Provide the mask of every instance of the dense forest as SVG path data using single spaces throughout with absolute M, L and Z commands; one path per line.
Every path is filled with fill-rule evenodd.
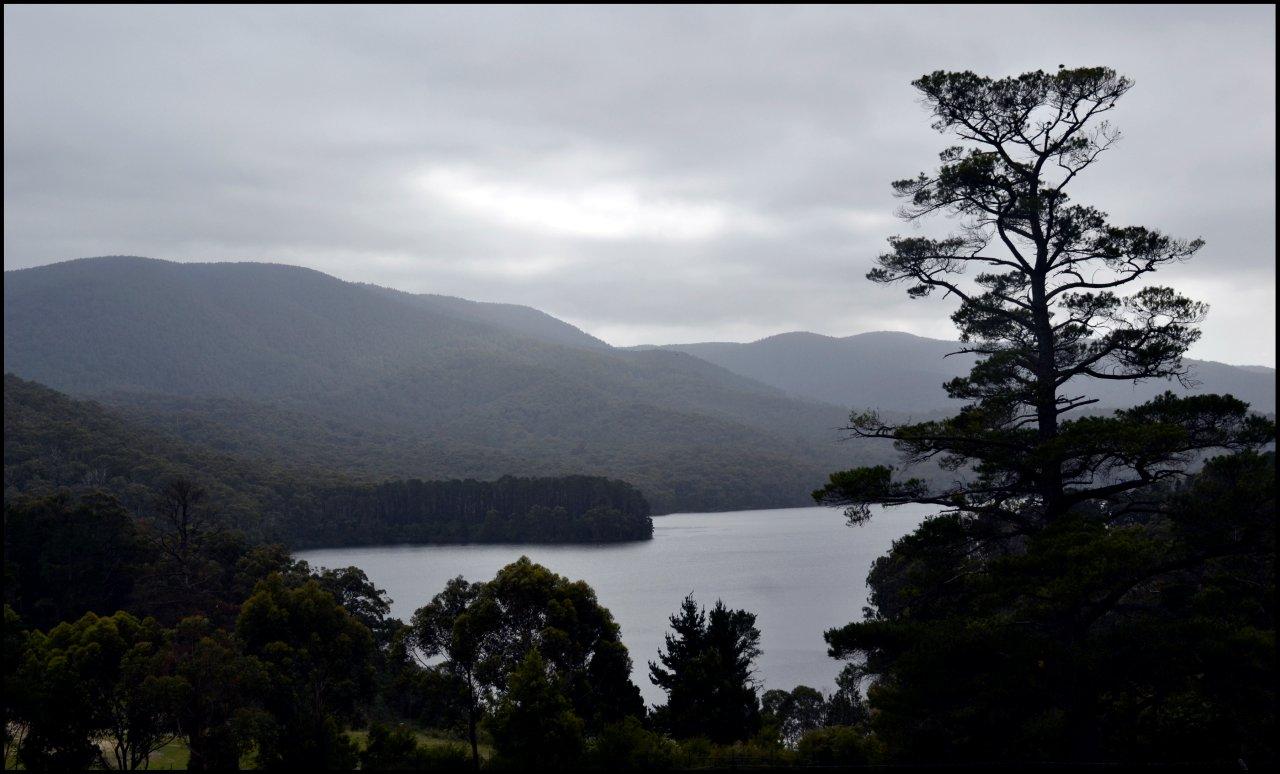
M 412 480 L 378 484 L 312 488 L 282 504 L 281 527 L 294 547 L 395 543 L 498 542 L 545 543 L 572 542 L 603 542 L 650 539 L 653 530 L 648 504 L 638 490 L 624 482 L 589 476 L 569 476 L 553 478 L 520 478 L 507 476 L 491 482 L 459 481 L 427 482 Z
M 897 543 L 870 574 L 874 617 L 827 633 L 836 657 L 869 652 L 841 668 L 830 693 L 807 686 L 763 691 L 753 670 L 762 645 L 754 614 L 719 600 L 706 607 L 690 596 L 672 613 L 666 642 L 657 654 L 631 654 L 591 587 L 521 558 L 486 580 L 453 579 L 442 589 L 426 589 L 409 621 L 389 617 L 390 601 L 358 568 L 313 569 L 277 545 L 254 545 L 220 526 L 183 520 L 181 487 L 165 491 L 170 509 L 140 521 L 102 494 L 11 497 L 5 504 L 5 647 L 3 697 L 6 764 L 33 770 L 179 768 L 347 769 L 586 768 L 594 770 L 874 765 L 1058 758 L 1063 752 L 1092 761 L 1266 762 L 1274 759 L 1275 456 L 1248 454 L 1217 457 L 1185 483 L 1155 493 L 1161 509 L 1133 515 L 1117 530 L 1082 517 L 1035 536 L 1022 553 L 981 560 L 956 551 L 964 522 L 939 517 Z M 632 659 L 644 657 L 666 700 L 646 709 L 630 676 Z M 1080 732 L 1096 734 L 1096 747 L 1077 748 Z
M 590 476 L 539 478 L 503 477 L 494 481 L 356 481 L 336 474 L 295 466 L 285 469 L 215 453 L 120 417 L 94 403 L 75 400 L 35 383 L 6 374 L 4 386 L 4 477 L 6 501 L 22 494 L 108 492 L 132 514 L 151 517 L 166 488 L 175 481 L 189 482 L 202 492 L 198 507 L 206 520 L 240 531 L 254 541 L 280 541 L 295 547 L 411 542 L 600 542 L 649 539 L 653 531 L 646 499 L 625 482 Z
M 426 480 L 586 474 L 620 478 L 638 486 L 657 513 L 803 505 L 815 476 L 844 461 L 889 462 L 892 454 L 871 444 L 838 444 L 844 408 L 794 397 L 681 352 L 616 350 L 535 310 L 408 294 L 350 283 L 300 267 L 248 263 L 184 264 L 138 258 L 110 257 L 72 261 L 4 274 L 5 370 L 80 398 L 92 398 L 144 424 L 212 449 L 272 465 L 303 465 L 377 480 L 414 478 Z
M 899 334 L 870 334 L 841 340 L 798 333 L 749 344 L 686 345 L 670 349 L 616 349 L 537 310 L 346 283 L 312 270 L 268 264 L 180 264 L 139 258 L 109 256 L 5 273 L 5 370 L 77 397 L 90 397 L 130 420 L 203 447 L 262 465 L 321 469 L 369 481 L 395 479 L 492 479 L 509 474 L 528 476 L 596 475 L 623 479 L 638 487 L 658 513 L 804 505 L 813 481 L 838 465 L 895 463 L 891 448 L 838 436 L 848 407 L 880 408 L 889 416 L 921 417 L 956 404 L 939 386 L 972 364 L 972 357 L 943 358 L 955 344 Z M 1234 392 L 1264 410 L 1274 406 L 1274 375 L 1199 362 L 1196 391 Z M 1130 406 L 1152 393 L 1151 387 L 1107 386 L 1102 406 Z M 917 474 L 944 482 L 948 474 L 927 463 Z

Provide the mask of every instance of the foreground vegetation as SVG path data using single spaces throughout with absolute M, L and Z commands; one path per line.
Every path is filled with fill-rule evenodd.
M 454 578 L 405 623 L 388 617 L 390 602 L 357 568 L 315 571 L 277 546 L 251 546 L 224 532 L 185 529 L 191 522 L 155 524 L 140 532 L 120 505 L 107 496 L 16 501 L 6 505 L 6 570 L 4 707 L 6 760 L 29 770 L 186 767 L 192 769 L 548 767 L 672 767 L 758 761 L 781 762 L 870 755 L 865 710 L 856 682 L 847 678 L 831 698 L 805 687 L 758 696 L 752 673 L 760 636 L 752 614 L 716 603 L 709 611 L 686 599 L 652 673 L 671 699 L 649 712 L 631 680 L 632 662 L 615 622 L 587 584 L 568 580 L 522 557 L 483 583 Z
M 1093 401 L 1076 390 L 1089 381 L 1178 377 L 1204 308 L 1166 288 L 1144 288 L 1123 299 L 1111 292 L 1201 247 L 1140 227 L 1115 227 L 1095 209 L 1069 204 L 1063 189 L 1118 137 L 1098 116 L 1112 109 L 1131 84 L 1107 68 L 1086 68 L 992 80 L 969 73 L 935 73 L 916 82 L 941 129 L 979 147 L 946 149 L 939 172 L 897 183 L 912 217 L 946 209 L 967 219 L 960 238 L 897 238 L 870 277 L 879 282 L 908 281 L 913 297 L 941 288 L 962 300 L 954 318 L 978 364 L 946 389 L 968 403 L 957 417 L 896 427 L 867 412 L 852 416 L 851 434 L 894 441 L 909 462 L 939 461 L 957 480 L 944 487 L 877 466 L 838 472 L 814 496 L 862 524 L 875 504 L 930 503 L 940 510 L 874 564 L 865 619 L 826 632 L 832 657 L 847 660 L 830 695 L 805 686 L 761 693 L 752 673 L 761 638 L 750 611 L 685 599 L 647 673 L 667 701 L 645 708 L 618 627 L 589 586 L 522 558 L 479 583 L 456 577 L 440 590 L 427 590 L 410 622 L 389 618 L 390 600 L 357 568 L 318 570 L 210 513 L 206 489 L 184 476 L 130 487 L 9 488 L 10 437 L 6 423 L 4 695 L 5 758 L 29 769 L 138 768 L 181 757 L 191 769 L 667 768 L 992 762 L 1189 763 L 1265 768 L 1275 764 L 1275 489 L 1274 424 L 1229 395 L 1167 395 L 1109 416 L 1066 416 Z M 494 503 L 591 502 L 596 485 L 639 510 L 627 488 L 581 479 L 564 486 L 508 480 L 476 494 L 465 483 L 330 490 L 298 514 L 325 513 L 322 523 L 375 531 L 396 526 L 388 512 L 426 520 L 451 508 L 485 518 Z M 13 479 L 30 483 L 42 459 L 68 471 L 53 446 L 22 459 Z M 502 529 L 556 525 L 559 515 L 541 510 L 529 521 L 507 518 Z M 1001 267 L 964 287 L 957 278 L 968 265 Z
M 1073 519 L 1028 540 L 1022 552 L 980 561 L 958 549 L 965 526 L 952 517 L 937 517 L 900 541 L 871 573 L 873 613 L 867 620 L 827 633 L 835 657 L 856 658 L 839 673 L 833 694 L 804 686 L 761 692 L 752 672 L 761 637 L 751 612 L 686 600 L 673 615 L 665 645 L 649 664 L 650 679 L 666 691 L 666 703 L 646 709 L 631 678 L 632 660 L 610 615 L 589 587 L 522 558 L 482 583 L 456 578 L 423 604 L 408 623 L 389 618 L 389 600 L 358 569 L 314 570 L 278 546 L 253 546 L 213 530 L 182 534 L 179 524 L 152 525 L 138 534 L 129 515 L 107 497 L 12 502 L 6 507 L 5 692 L 6 761 L 27 769 L 127 768 L 584 768 L 705 768 L 910 762 L 940 758 L 1037 760 L 1055 756 L 1095 732 L 1092 761 L 1273 761 L 1275 523 L 1274 456 L 1248 453 L 1217 458 L 1187 484 L 1158 493 L 1159 515 L 1136 516 L 1110 529 L 1089 518 Z M 13 553 L 10 538 L 28 535 L 34 513 L 49 542 L 29 554 Z
M 871 600 L 865 619 L 826 633 L 832 655 L 861 662 L 873 713 L 872 727 L 893 760 L 957 763 L 995 760 L 1232 762 L 1252 766 L 1276 760 L 1274 455 L 1256 453 L 1275 441 L 1275 424 L 1230 395 L 1161 396 L 1111 415 L 1081 415 L 1097 401 L 1094 384 L 1188 377 L 1184 357 L 1208 308 L 1166 287 L 1141 286 L 1154 271 L 1196 255 L 1204 243 L 1174 238 L 1147 227 L 1114 224 L 1105 212 L 1073 201 L 1068 191 L 1120 138 L 1106 118 L 1133 84 L 1109 68 L 1093 67 L 994 79 L 967 72 L 935 72 L 914 82 L 938 129 L 960 143 L 942 151 L 937 170 L 893 183 L 907 221 L 945 212 L 960 219 L 956 235 L 947 238 L 895 237 L 867 278 L 882 284 L 904 283 L 913 299 L 940 292 L 959 300 L 953 316 L 965 352 L 978 356 L 972 371 L 945 384 L 949 396 L 966 401 L 959 415 L 942 420 L 894 426 L 870 411 L 851 416 L 851 436 L 892 440 L 907 462 L 937 461 L 957 474 L 950 486 L 904 477 L 883 465 L 838 472 L 814 497 L 844 507 L 853 524 L 865 522 L 873 504 L 927 503 L 941 510 L 876 563 L 869 577 Z M 1189 477 L 1195 460 L 1217 454 L 1197 477 Z

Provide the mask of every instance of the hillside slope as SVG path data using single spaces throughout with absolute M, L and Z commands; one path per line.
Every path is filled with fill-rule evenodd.
M 750 343 L 703 343 L 663 346 L 667 350 L 690 354 L 745 377 L 782 389 L 790 394 L 843 406 L 912 413 L 954 409 L 960 404 L 947 398 L 941 386 L 946 380 L 968 373 L 974 362 L 973 355 L 950 355 L 961 346 L 955 342 L 925 338 L 898 332 L 874 332 L 839 338 L 804 332 L 780 334 Z M 1247 401 L 1260 412 L 1275 412 L 1275 369 L 1253 366 L 1239 366 L 1189 359 L 1192 377 L 1199 383 L 1189 388 L 1162 379 L 1133 384 L 1092 380 L 1081 389 L 1100 399 L 1099 407 L 1123 407 L 1143 402 L 1168 389 L 1181 393 L 1229 393 Z
M 410 542 L 601 542 L 648 539 L 652 534 L 648 503 L 630 483 L 600 477 L 573 476 L 532 478 L 503 477 L 495 481 L 460 480 L 371 482 L 295 465 L 287 469 L 261 460 L 249 461 L 207 449 L 158 430 L 137 424 L 96 403 L 78 400 L 7 373 L 4 378 L 4 491 L 6 503 L 20 496 L 105 491 L 117 497 L 131 513 L 143 518 L 155 514 L 161 492 L 176 479 L 191 480 L 207 493 L 199 507 L 217 524 L 242 531 L 253 540 L 279 540 L 295 547 Z
M 75 395 L 93 397 L 134 417 L 229 453 L 374 475 L 428 478 L 587 474 L 624 478 L 640 487 L 657 512 L 805 504 L 808 491 L 836 467 L 893 458 L 891 449 L 835 443 L 846 412 L 839 407 L 793 396 L 681 352 L 619 350 L 592 344 L 551 323 L 538 336 L 522 334 L 509 316 L 459 312 L 456 303 L 348 283 L 308 269 L 268 264 L 181 264 L 140 258 L 112 257 L 73 261 L 4 274 L 5 369 Z

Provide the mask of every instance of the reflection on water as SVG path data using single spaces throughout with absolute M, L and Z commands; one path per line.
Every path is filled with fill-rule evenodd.
M 757 613 L 763 652 L 757 663 L 757 678 L 768 688 L 790 689 L 799 683 L 830 690 L 841 665 L 827 656 L 822 631 L 860 618 L 866 599 L 865 578 L 873 560 L 887 551 L 892 541 L 913 529 L 930 510 L 919 506 L 903 506 L 878 512 L 866 526 L 848 527 L 837 509 L 805 508 L 699 514 L 677 514 L 655 518 L 654 540 L 642 543 L 593 546 L 484 545 L 368 547 L 303 551 L 298 556 L 319 567 L 358 566 L 393 599 L 392 615 L 406 620 L 457 574 L 473 581 L 490 579 L 499 568 L 523 554 L 564 576 L 587 581 L 618 622 L 636 667 L 633 678 L 651 704 L 664 697 L 648 680 L 647 662 L 655 659 L 668 627 L 668 619 L 688 592 L 707 606 L 720 597 L 727 605 Z

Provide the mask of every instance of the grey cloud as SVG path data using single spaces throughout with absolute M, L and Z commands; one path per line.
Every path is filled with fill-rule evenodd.
M 9 7 L 5 9 L 5 268 L 16 268 L 85 255 L 126 252 L 183 260 L 275 260 L 405 289 L 533 304 L 620 344 L 673 338 L 739 340 L 795 328 L 842 334 L 883 327 L 946 336 L 945 304 L 913 301 L 861 278 L 888 236 L 914 227 L 885 220 L 895 206 L 887 182 L 928 168 L 946 139 L 932 132 L 908 82 L 933 68 L 963 68 L 998 74 L 1065 65 L 1108 63 L 1138 81 L 1115 118 L 1127 137 L 1078 189 L 1077 198 L 1096 203 L 1117 218 L 1208 240 L 1203 256 L 1161 278 L 1201 293 L 1218 308 L 1195 355 L 1235 362 L 1274 363 L 1275 148 L 1274 9 L 1229 7 L 633 7 L 127 8 Z M 457 191 L 439 191 L 423 181 L 456 181 Z M 1250 316 L 1231 307 L 1248 297 Z

